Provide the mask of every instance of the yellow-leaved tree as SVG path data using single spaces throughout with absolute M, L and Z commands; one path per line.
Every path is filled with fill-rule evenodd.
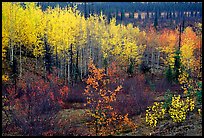
M 201 51 L 199 50 L 200 46 L 200 42 L 199 39 L 196 34 L 192 29 L 191 27 L 187 27 L 184 31 L 181 38 L 181 49 L 180 47 L 181 53 L 181 57 L 182 69 L 180 69 L 179 82 L 182 86 L 181 86 L 184 91 L 184 94 L 191 94 L 190 92 L 194 91 L 194 86 L 196 86 L 196 80 L 192 79 L 196 77 L 197 76 L 193 75 L 195 71 L 200 68 L 200 64 L 197 63 L 201 63 L 200 62 L 199 58 L 196 58 L 196 50 Z
M 178 48 L 178 32 L 179 31 L 175 30 L 164 29 L 160 35 L 159 36 L 160 50 L 166 54 L 166 58 L 163 58 L 164 62 L 167 67 L 170 66 L 171 70 L 172 69 L 174 68 L 175 58 L 174 59 L 176 49 Z

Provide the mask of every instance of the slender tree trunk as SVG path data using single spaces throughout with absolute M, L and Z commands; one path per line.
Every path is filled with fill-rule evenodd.
M 151 58 L 151 62 L 152 72 L 150 73 L 153 73 L 154 59 L 154 53 L 152 49 Z
M 64 50 L 64 74 L 65 86 L 66 84 L 66 66 L 67 68 L 66 61 L 66 56 L 65 47 Z
M 95 56 L 94 51 L 94 46 L 92 46 L 92 41 L 91 44 L 91 48 L 92 58 L 93 62 L 95 59 L 94 54 Z
M 46 79 L 46 63 L 44 59 L 44 75 Z
M 9 30 L 10 31 L 10 39 L 9 39 L 10 41 L 9 42 L 10 42 L 10 49 L 11 51 L 10 51 L 11 53 L 10 53 L 10 65 L 11 65 L 11 67 L 13 67 L 13 60 L 14 60 L 14 46 L 13 46 L 13 34 L 14 34 L 14 31 L 13 31 L 13 21 L 12 21 L 13 17 L 11 17 L 12 14 L 10 13 L 10 18 L 11 18 L 10 27 L 9 29 L 11 29 Z M 10 9 L 10 10 L 13 10 L 13 9 Z M 10 12 L 11 12 L 11 11 Z M 14 17 L 15 18 L 15 17 Z
M 179 34 L 179 45 L 178 50 L 180 50 L 181 44 L 181 25 L 180 23 L 180 27 L 179 31 L 180 29 Z
M 148 66 L 149 64 L 149 54 L 150 56 L 149 51 L 147 51 L 146 54 L 146 59 L 145 57 L 146 63 Z
M 17 78 L 17 60 L 15 56 L 13 55 L 14 56 L 13 59 L 13 67 L 12 65 L 13 73 L 13 77 L 15 88 L 15 93 L 17 93 L 17 84 L 16 86 Z
M 76 71 L 75 78 L 75 82 L 77 82 L 79 73 L 79 69 L 78 65 L 79 61 L 78 63 L 79 59 L 79 49 L 77 47 L 77 51 L 76 64 Z
M 101 65 L 101 59 L 100 48 L 98 48 L 98 62 L 99 68 L 103 67 Z
M 101 53 L 102 50 L 101 49 L 102 45 L 101 44 L 102 34 L 100 34 L 99 39 L 100 37 L 99 42 L 100 44 L 99 49 L 99 53 L 98 51 L 99 57 L 99 68 L 102 68 L 102 51 Z M 117 14 L 117 16 L 118 16 L 118 15 Z
M 83 67 L 83 48 L 81 48 L 81 61 L 80 59 L 81 63 L 81 68 L 80 75 L 81 81 L 82 79 Z
M 96 121 L 95 128 L 96 136 L 98 136 L 98 120 L 99 119 L 95 118 L 95 123 Z M 95 110 L 95 115 L 98 115 L 96 112 Z
M 106 58 L 105 69 L 105 73 L 108 74 L 108 67 L 109 61 L 109 57 Z
M 91 42 L 91 38 L 89 36 L 89 57 L 92 57 L 92 49 Z
M 38 64 L 38 60 L 36 55 L 36 61 L 35 70 L 37 71 Z
M 85 15 L 85 20 L 87 17 L 87 6 L 85 1 L 84 13 Z
M 86 76 L 87 72 L 87 58 L 86 47 L 84 50 L 84 76 Z
M 60 76 L 60 65 L 58 55 L 57 58 L 57 69 L 56 67 L 57 71 L 57 75 L 59 79 Z
M 96 67 L 99 68 L 99 59 L 98 48 L 97 46 L 95 55 L 96 57 L 95 56 L 96 63 Z
M 73 81 L 73 56 L 72 45 L 71 43 L 70 54 L 71 57 L 70 61 L 71 59 L 70 65 L 71 79 L 71 84 L 74 84 L 72 83 Z
M 12 42 L 12 40 L 10 44 L 11 48 L 11 59 L 10 57 L 11 61 L 11 66 L 13 66 L 14 53 L 14 48 Z
M 60 77 L 64 76 L 63 75 L 63 59 L 61 59 L 60 62 Z
M 157 65 L 157 69 L 159 69 L 160 59 L 160 52 L 158 50 L 158 54 Z
M 202 74 L 202 35 L 201 33 L 200 44 L 200 71 Z
M 68 85 L 70 81 L 70 59 L 68 54 Z
M 22 71 L 22 67 L 21 54 L 21 44 L 20 46 L 20 68 L 19 66 L 20 70 L 20 74 L 19 75 L 21 79 Z

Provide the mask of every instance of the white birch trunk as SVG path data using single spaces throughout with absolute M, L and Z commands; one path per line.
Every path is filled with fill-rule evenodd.
M 86 55 L 87 57 L 86 51 L 84 48 L 84 75 L 86 75 L 87 71 L 87 58 Z
M 11 44 L 11 63 L 13 67 L 13 65 L 14 53 L 14 48 L 12 44 L 12 40 L 10 46 Z
M 158 56 L 157 65 L 157 69 L 159 69 L 159 68 L 160 64 L 159 66 L 160 62 L 160 52 L 158 52 Z

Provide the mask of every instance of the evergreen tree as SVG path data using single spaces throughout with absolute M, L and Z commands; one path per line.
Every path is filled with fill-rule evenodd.
M 51 70 L 52 66 L 52 56 L 51 52 L 52 54 L 50 47 L 47 43 L 46 41 L 45 46 L 45 53 L 44 58 L 45 62 L 46 70 L 50 75 L 52 68 Z
M 156 10 L 155 15 L 154 26 L 156 30 L 158 26 L 158 19 L 157 14 L 158 14 Z
M 170 66 L 170 64 L 166 71 L 166 75 L 165 73 L 167 79 L 170 84 L 172 84 L 174 78 L 172 70 Z
M 176 50 L 174 58 L 175 58 L 174 73 L 175 71 L 174 78 L 174 79 L 177 84 L 179 75 L 179 70 L 181 67 L 180 54 L 180 50 Z
M 131 57 L 130 61 L 129 68 L 128 66 L 127 73 L 130 75 L 128 76 L 132 76 L 134 72 L 134 61 Z

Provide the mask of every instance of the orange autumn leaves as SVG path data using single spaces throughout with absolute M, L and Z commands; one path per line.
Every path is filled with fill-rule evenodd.
M 108 102 L 106 101 L 115 101 L 115 97 L 118 92 L 122 89 L 122 87 L 121 85 L 119 86 L 112 92 L 107 86 L 111 83 L 108 77 L 104 72 L 104 69 L 97 69 L 93 63 L 93 61 L 91 61 L 88 67 L 89 67 L 89 71 L 90 73 L 88 79 L 86 80 L 87 86 L 84 94 L 88 96 L 95 96 L 98 98 L 96 99 L 100 98 L 102 99 L 99 99 L 99 102 L 102 101 L 106 103 Z
M 190 64 L 193 68 L 193 63 L 195 63 L 195 55 L 196 49 L 199 49 L 200 47 L 200 39 L 196 34 L 191 27 L 186 27 L 181 35 L 181 49 L 180 47 L 181 53 L 181 60 L 183 64 L 183 65 L 187 65 L 187 62 L 190 62 L 189 66 Z M 177 30 L 173 30 L 165 29 L 160 33 L 162 34 L 158 34 L 159 36 L 159 46 L 161 50 L 161 52 L 163 52 L 167 54 L 166 64 L 169 64 L 173 66 L 174 60 L 173 62 L 174 52 L 178 49 L 179 43 L 179 31 Z
M 194 67 L 196 63 L 197 62 L 198 62 L 195 56 L 195 50 L 200 48 L 200 41 L 198 37 L 194 31 L 191 29 L 193 28 L 187 27 L 184 31 L 182 35 L 182 39 L 181 44 L 182 45 L 181 50 L 181 62 L 185 65 L 187 69 L 192 70 Z
M 92 131 L 96 131 L 96 135 L 102 135 L 113 134 L 117 131 L 121 131 L 123 128 L 124 123 L 127 126 L 131 127 L 132 129 L 136 127 L 135 124 L 128 119 L 128 113 L 124 116 L 120 115 L 115 111 L 113 106 L 112 105 L 115 101 L 116 103 L 116 98 L 117 94 L 121 91 L 122 87 L 121 85 L 118 86 L 113 90 L 109 87 L 113 82 L 110 81 L 110 76 L 106 75 L 104 69 L 97 69 L 93 63 L 91 59 L 89 66 L 89 75 L 87 80 L 86 81 L 87 85 L 85 90 L 83 94 L 87 96 L 87 102 L 85 105 L 90 108 L 89 109 L 88 113 L 93 117 L 93 121 L 88 124 L 94 125 L 93 129 L 95 129 Z
M 178 38 L 179 34 L 178 30 L 172 30 L 164 29 L 159 37 L 159 40 L 161 52 L 164 52 L 166 54 L 166 58 L 164 58 L 164 63 L 167 65 L 171 65 L 169 66 L 173 68 L 175 61 L 175 57 L 174 59 L 176 48 L 177 50 L 178 44 Z

